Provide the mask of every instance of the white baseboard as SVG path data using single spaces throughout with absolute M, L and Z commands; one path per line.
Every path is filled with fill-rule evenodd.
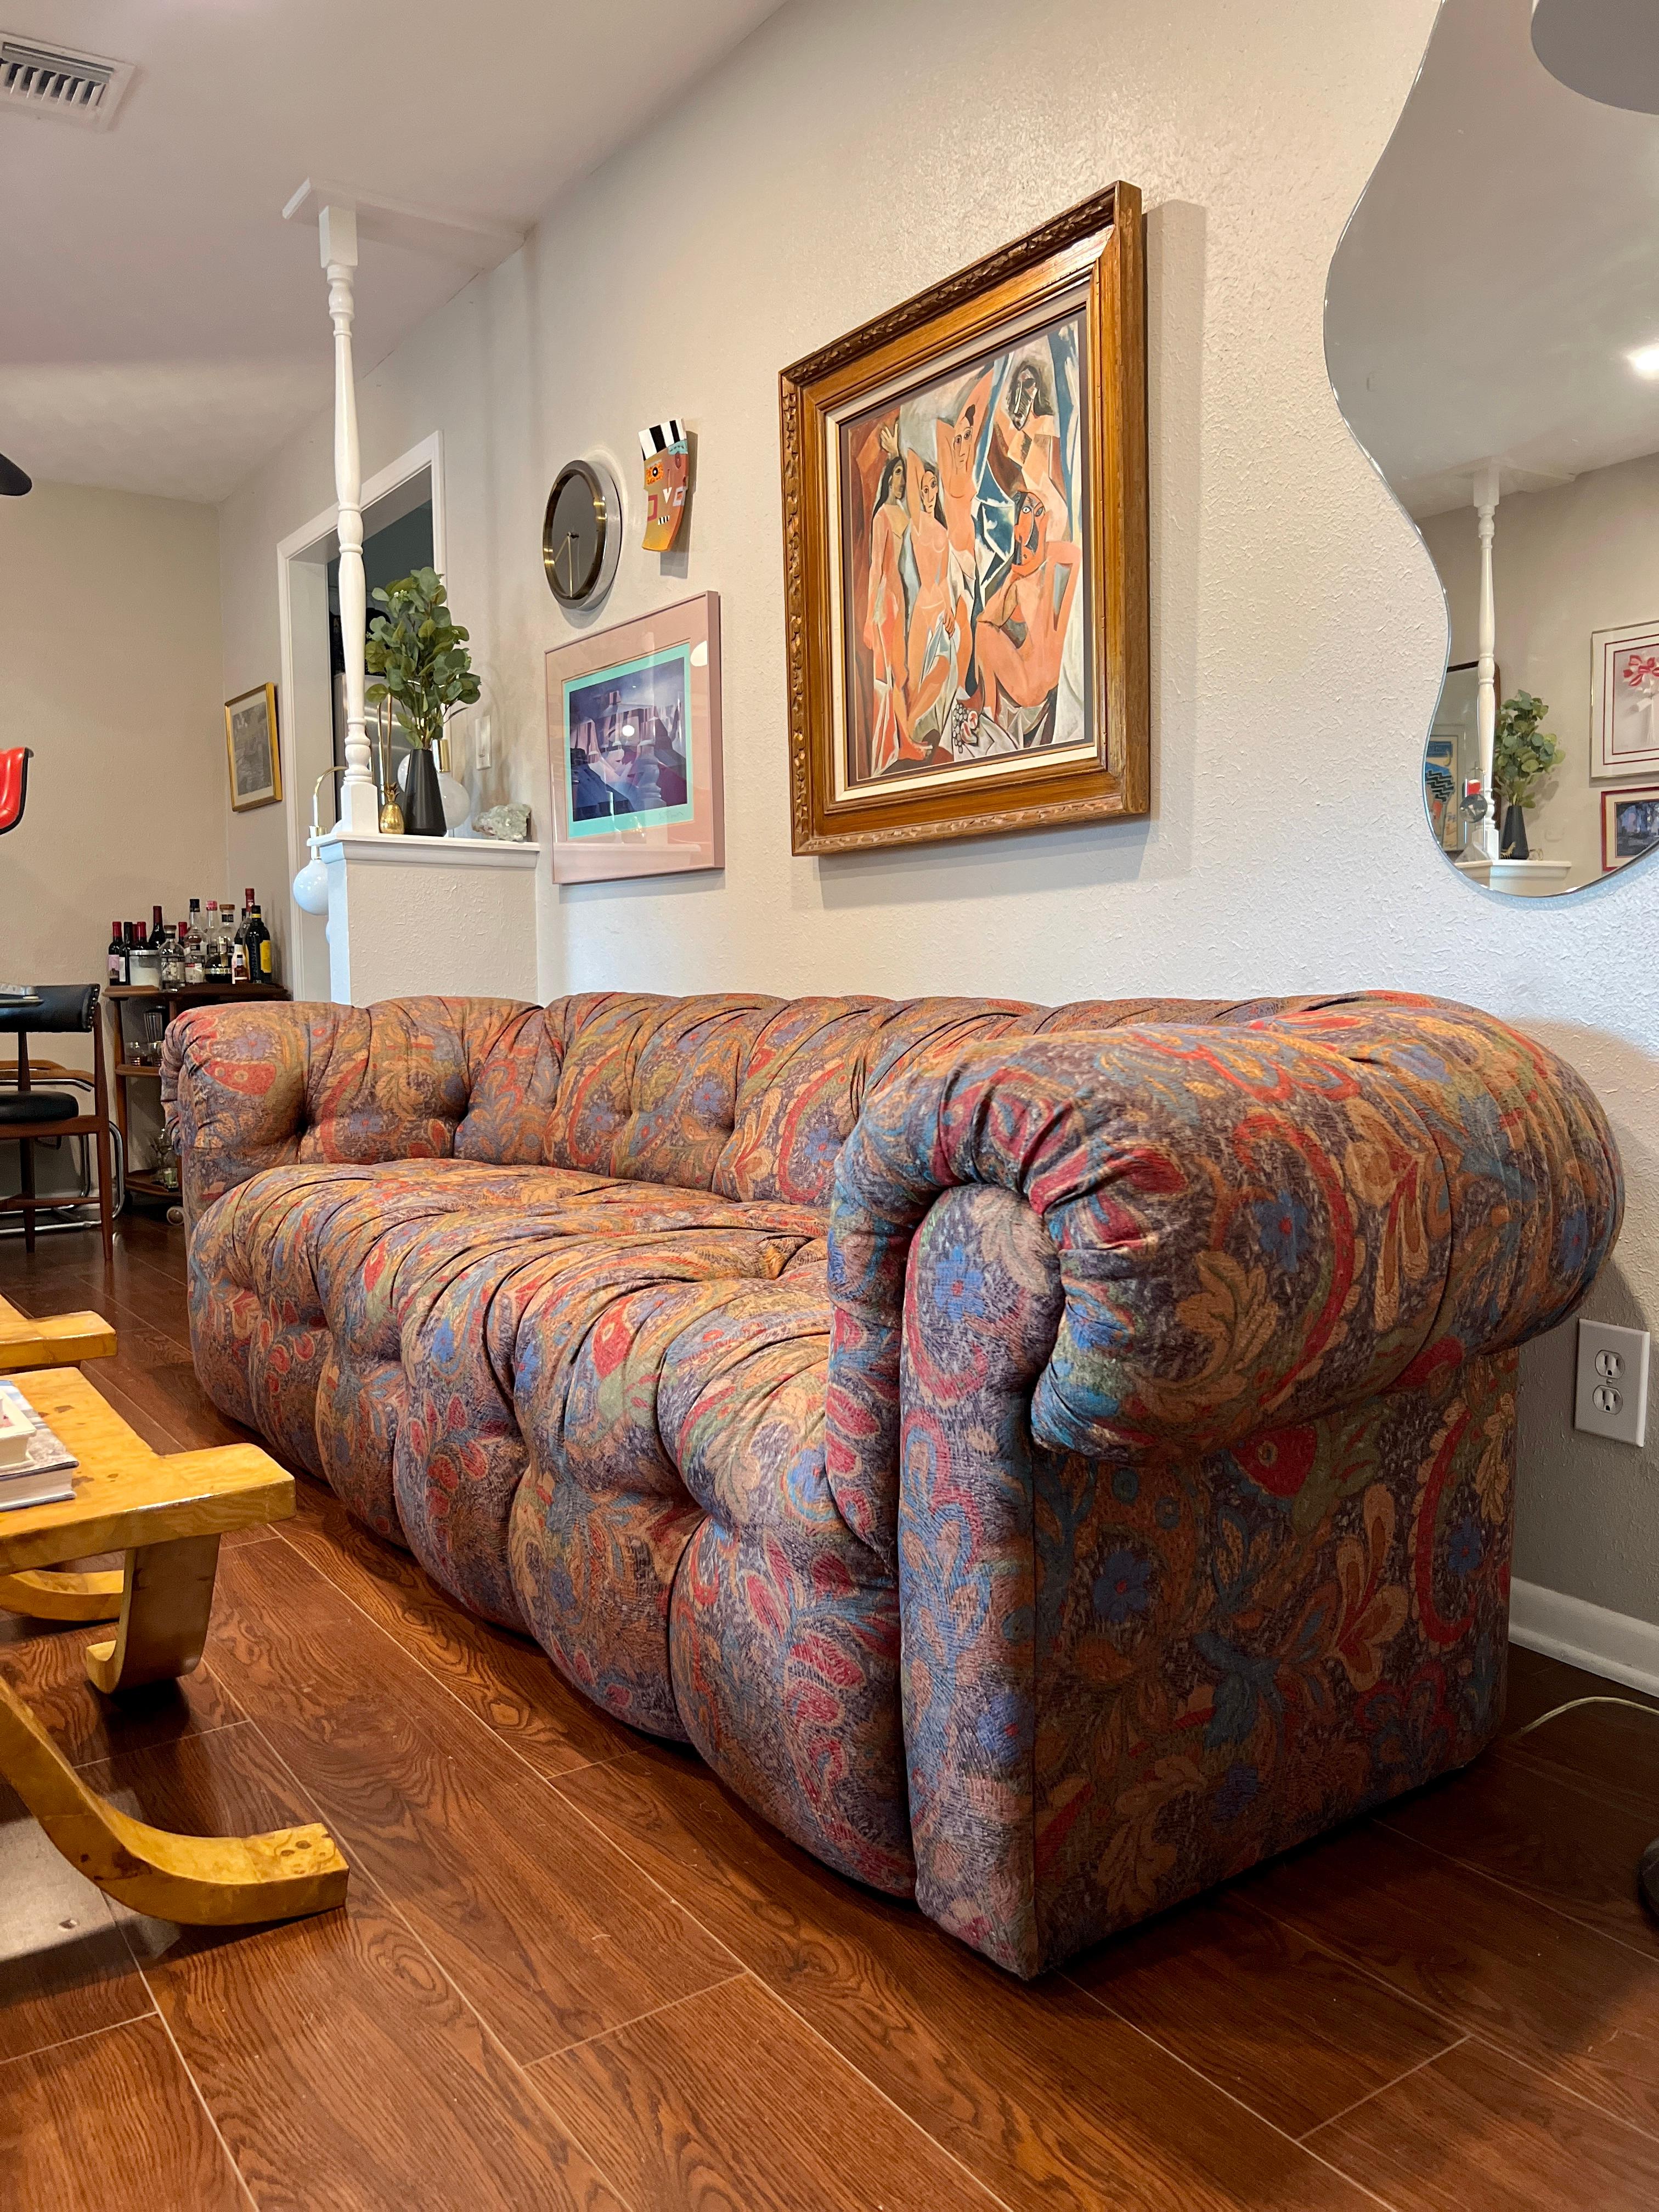
M 1659 1697 L 1659 1626 L 1540 1586 L 1516 1579 L 1511 1582 L 1510 1638 L 1515 1643 Z

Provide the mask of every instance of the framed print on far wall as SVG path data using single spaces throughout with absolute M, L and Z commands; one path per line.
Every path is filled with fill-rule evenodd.
M 283 798 L 276 686 L 268 683 L 225 702 L 227 743 L 233 811 L 247 811 L 279 801 Z
M 1612 873 L 1651 850 L 1659 841 L 1659 785 L 1603 790 L 1602 794 L 1602 873 Z
M 1139 191 L 1121 182 L 785 370 L 780 378 L 793 851 L 823 854 L 1147 813 L 1150 805 L 1145 298 Z
M 547 695 L 555 823 L 552 862 L 555 881 L 573 883 L 716 869 L 723 865 L 719 599 L 709 592 L 599 633 L 584 635 L 546 653 Z
M 1592 633 L 1591 777 L 1606 778 L 1659 769 L 1659 620 Z

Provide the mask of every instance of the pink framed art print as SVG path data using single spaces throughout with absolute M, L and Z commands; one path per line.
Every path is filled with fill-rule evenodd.
M 723 866 L 719 600 L 708 592 L 551 650 L 546 655 L 548 715 L 555 831 L 551 861 L 556 882 L 580 882 L 711 870 Z

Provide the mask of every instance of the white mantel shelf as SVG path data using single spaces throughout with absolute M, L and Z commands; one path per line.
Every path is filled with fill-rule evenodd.
M 475 867 L 533 870 L 541 852 L 540 843 L 483 838 L 432 837 L 337 830 L 319 837 L 317 848 L 325 865 L 332 863 Z
M 476 837 L 420 837 L 337 830 L 318 838 L 316 850 L 327 872 L 331 996 L 338 1003 L 362 1006 L 392 998 L 423 995 L 507 998 L 533 1001 L 537 995 L 537 872 L 540 846 Z
M 1488 887 L 1522 896 L 1547 896 L 1563 888 L 1572 871 L 1571 863 L 1530 858 L 1524 860 L 1491 860 L 1483 855 L 1477 859 L 1459 860 L 1454 864 L 1458 872 Z

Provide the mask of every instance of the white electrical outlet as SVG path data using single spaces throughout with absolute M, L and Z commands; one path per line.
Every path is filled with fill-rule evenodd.
M 474 765 L 479 769 L 489 769 L 493 763 L 492 737 L 491 721 L 489 714 L 484 714 L 477 719 L 474 729 Z
M 1578 1328 L 1574 1425 L 1578 1429 L 1640 1447 L 1644 1443 L 1650 1358 L 1650 1333 L 1580 1317 Z

